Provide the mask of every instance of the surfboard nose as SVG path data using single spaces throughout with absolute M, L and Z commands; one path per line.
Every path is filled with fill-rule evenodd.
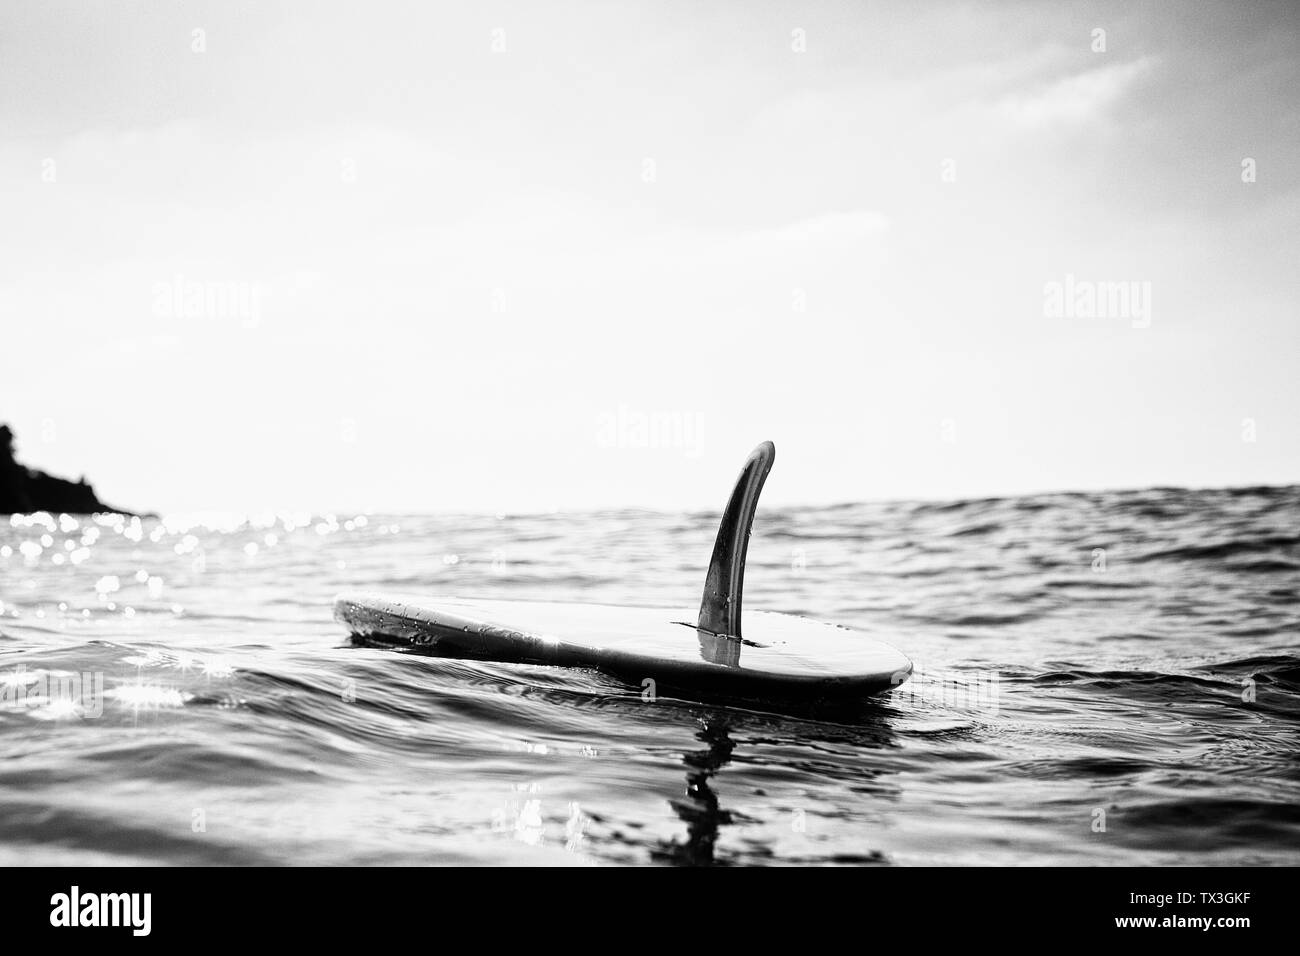
M 765 441 L 755 448 L 745 463 L 722 516 L 706 578 L 697 626 L 712 633 L 740 638 L 744 571 L 748 544 L 759 495 L 775 459 L 775 445 L 770 441 Z

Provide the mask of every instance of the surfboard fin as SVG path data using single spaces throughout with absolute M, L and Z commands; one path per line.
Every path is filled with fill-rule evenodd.
M 766 440 L 750 454 L 741 472 L 722 517 L 706 579 L 697 627 L 716 634 L 740 639 L 743 583 L 748 542 L 759 496 L 767 476 L 775 460 L 775 445 Z

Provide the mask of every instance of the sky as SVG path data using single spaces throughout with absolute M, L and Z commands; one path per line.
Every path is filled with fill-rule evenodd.
M 1300 15 L 1287 3 L 978 4 L 974 3 L 283 3 L 185 0 L 176 4 L 49 2 L 0 6 L 0 420 L 15 428 L 20 461 L 61 475 L 87 475 L 108 503 L 138 510 L 504 511 L 617 507 L 720 508 L 749 449 L 769 438 L 779 449 L 764 503 L 809 504 L 888 498 L 953 498 L 1083 489 L 1296 483 L 1300 467 Z

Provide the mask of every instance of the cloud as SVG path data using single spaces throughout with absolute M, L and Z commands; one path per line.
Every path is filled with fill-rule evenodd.
M 1055 80 L 1027 93 L 1018 94 L 1005 98 L 999 105 L 1000 112 L 1019 124 L 1033 126 L 1064 122 L 1073 123 L 1086 122 L 1102 113 L 1121 98 L 1133 85 L 1153 69 L 1155 62 L 1152 57 L 1143 57 L 1136 60 L 1108 65 Z

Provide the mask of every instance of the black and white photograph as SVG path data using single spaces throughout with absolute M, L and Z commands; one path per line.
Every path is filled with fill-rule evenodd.
M 1115 938 L 1164 938 L 1146 927 L 1188 928 L 1229 947 L 1252 939 L 1246 872 L 1300 865 L 1300 8 L 1294 2 L 972 2 L 953 0 L 639 2 L 327 0 L 6 0 L 0 22 L 0 868 L 47 867 L 61 890 L 22 919 L 147 936 L 146 906 L 95 872 L 215 871 L 231 886 L 273 867 L 337 867 L 339 883 L 391 868 L 843 867 L 862 872 L 988 868 L 990 887 L 1022 867 L 1050 874 L 1140 868 L 1103 902 L 1074 901 Z

